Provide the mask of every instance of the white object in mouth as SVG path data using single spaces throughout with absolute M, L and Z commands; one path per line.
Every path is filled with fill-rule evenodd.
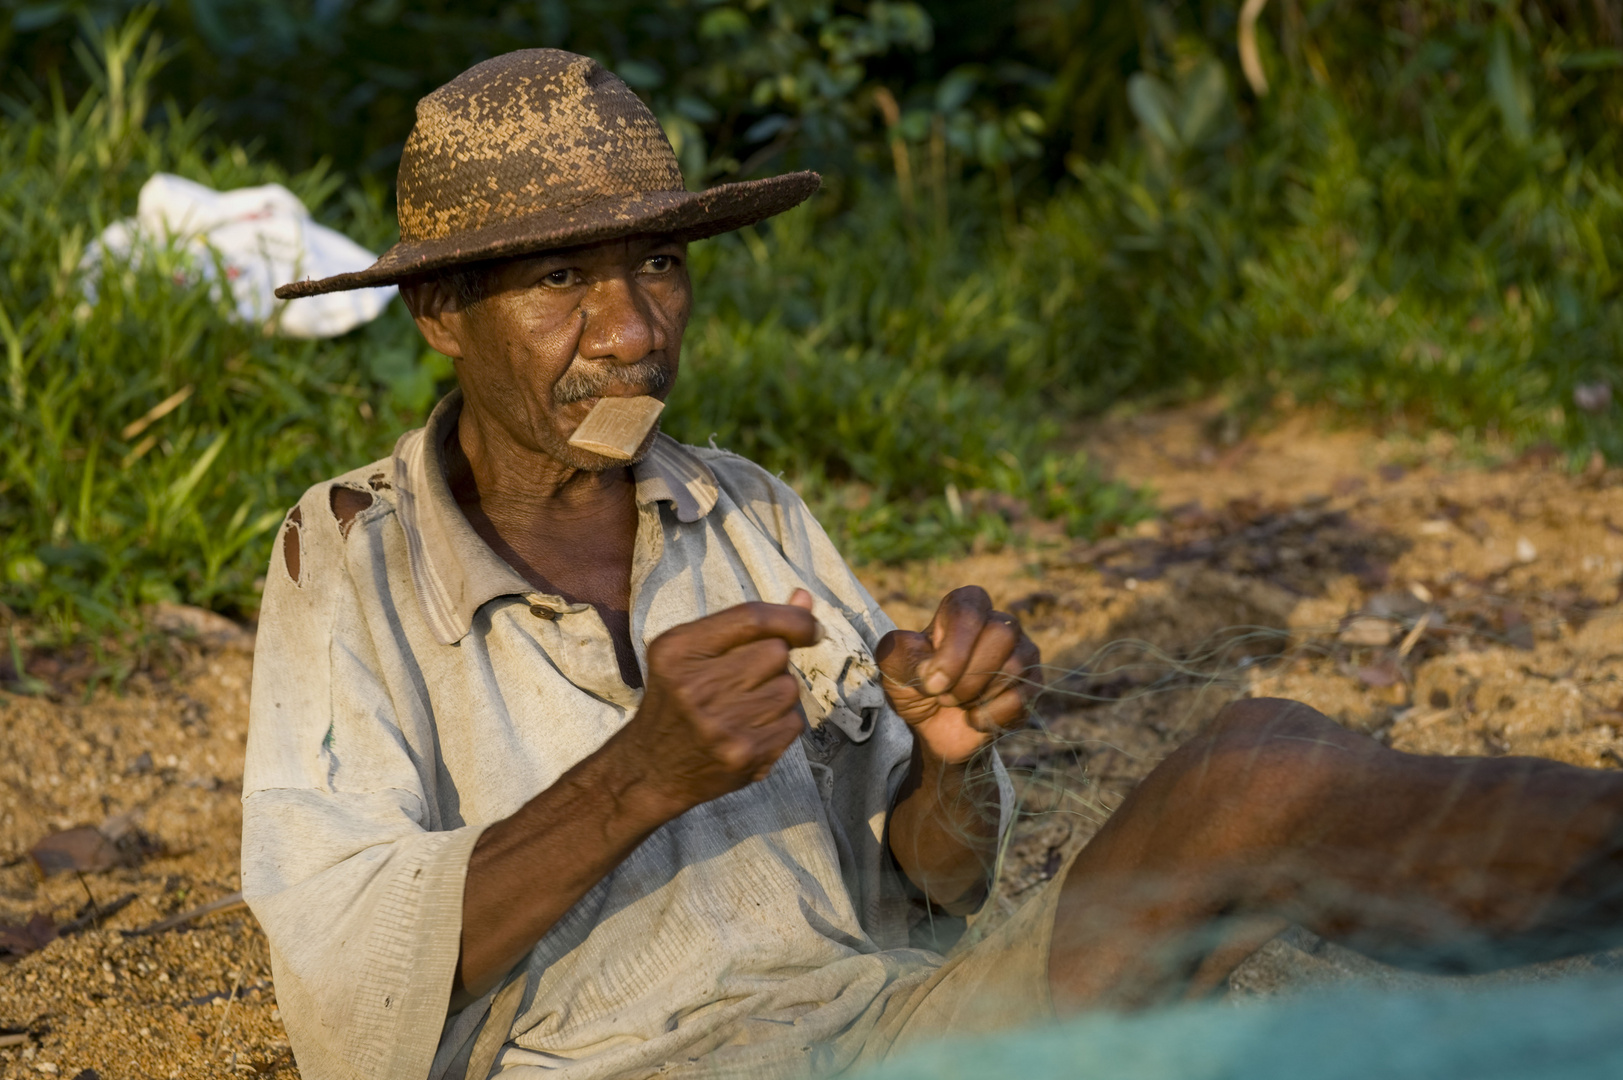
M 618 460 L 631 460 L 652 429 L 664 407 L 664 402 L 650 396 L 625 397 L 607 396 L 599 400 L 568 441 L 569 445 Z

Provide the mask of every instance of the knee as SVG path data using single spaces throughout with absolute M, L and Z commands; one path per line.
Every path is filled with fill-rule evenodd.
M 1378 745 L 1341 727 L 1308 706 L 1283 699 L 1245 699 L 1226 707 L 1201 734 L 1166 761 L 1176 770 L 1169 779 L 1188 813 L 1228 828 L 1271 833 L 1313 816 L 1351 776 L 1355 761 Z
M 1203 736 L 1227 740 L 1252 741 L 1281 737 L 1318 737 L 1327 732 L 1342 732 L 1346 730 L 1315 709 L 1301 702 L 1283 698 L 1247 698 L 1234 701 L 1223 708 L 1202 731 Z

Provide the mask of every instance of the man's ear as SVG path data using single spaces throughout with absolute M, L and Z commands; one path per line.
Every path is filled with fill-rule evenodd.
M 463 355 L 461 336 L 463 312 L 451 290 L 443 280 L 430 280 L 399 285 L 399 291 L 424 339 L 431 348 L 453 359 L 460 359 Z

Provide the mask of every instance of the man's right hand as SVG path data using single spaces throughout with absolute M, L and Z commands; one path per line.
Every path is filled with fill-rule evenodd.
M 645 695 L 636 717 L 623 729 L 624 753 L 642 758 L 650 786 L 683 810 L 721 796 L 764 778 L 802 730 L 798 680 L 788 669 L 790 649 L 815 645 L 824 631 L 811 613 L 812 597 L 806 590 L 797 588 L 787 604 L 745 603 L 667 631 L 648 646 Z
M 811 614 L 812 596 L 798 589 L 787 604 L 747 603 L 669 630 L 649 644 L 643 705 L 614 737 L 507 818 L 492 824 L 479 838 L 470 857 L 463 898 L 462 953 L 450 1008 L 459 1009 L 494 985 L 587 892 L 661 825 L 693 807 L 762 779 L 802 730 L 797 679 L 788 669 L 789 649 L 815 644 L 823 630 Z

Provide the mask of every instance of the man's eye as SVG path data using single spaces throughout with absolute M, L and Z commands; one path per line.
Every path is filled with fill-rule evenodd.
M 655 255 L 645 260 L 642 268 L 644 272 L 659 274 L 666 273 L 675 268 L 677 261 L 676 257 L 671 255 Z
M 579 281 L 575 270 L 566 268 L 552 271 L 543 277 L 542 282 L 545 286 L 552 288 L 566 288 L 574 285 Z

